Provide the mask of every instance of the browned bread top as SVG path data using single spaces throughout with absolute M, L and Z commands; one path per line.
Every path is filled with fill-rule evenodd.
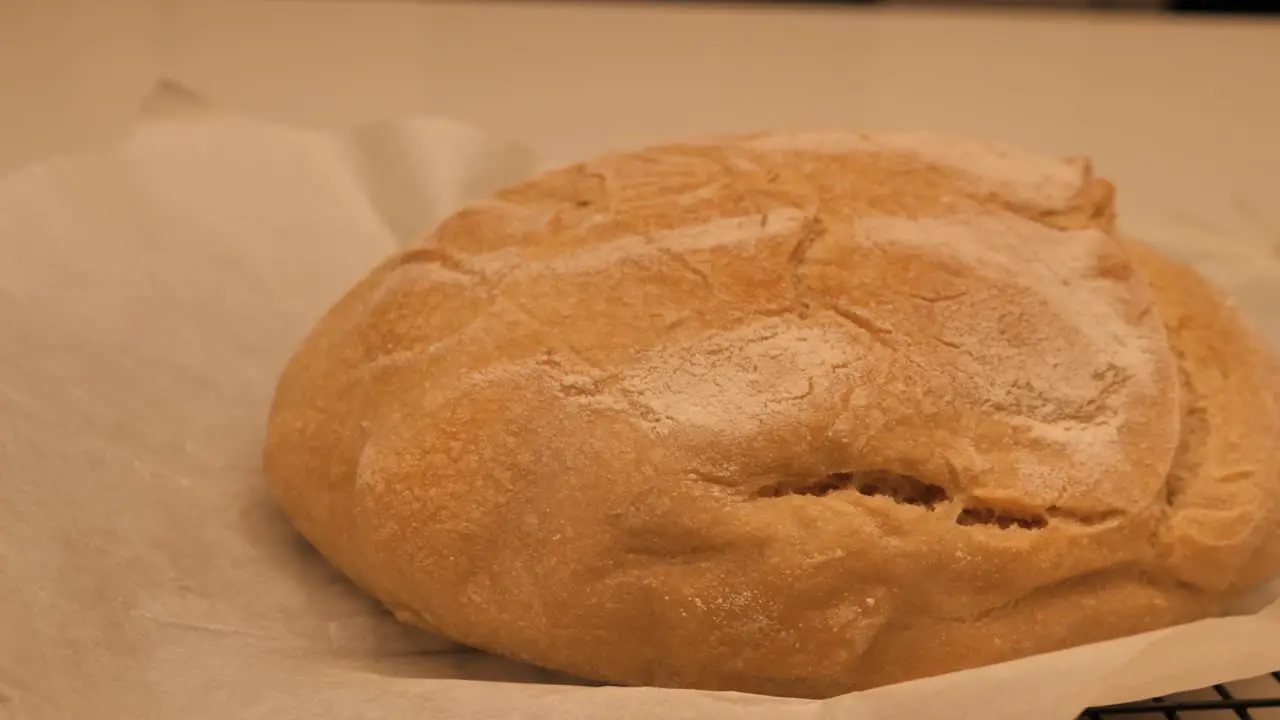
M 730 137 L 614 155 L 547 174 L 457 212 L 424 241 L 378 267 L 325 316 L 284 371 L 273 407 L 265 458 L 271 488 L 294 523 L 328 558 L 403 619 L 487 650 L 605 681 L 820 696 L 1027 655 L 1201 617 L 1279 569 L 1280 416 L 1274 359 L 1231 307 L 1196 274 L 1115 231 L 1112 187 L 1083 160 L 1045 158 L 990 144 L 933 135 L 813 133 Z

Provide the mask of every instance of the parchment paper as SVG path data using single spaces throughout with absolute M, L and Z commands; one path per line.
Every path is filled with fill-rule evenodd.
M 409 119 L 325 135 L 216 112 L 172 87 L 149 100 L 133 136 L 108 150 L 50 160 L 0 179 L 0 718 L 218 718 L 377 718 L 384 720 L 475 718 L 1015 718 L 1068 719 L 1086 705 L 1122 701 L 1261 674 L 1280 667 L 1280 602 L 1258 597 L 1262 611 L 820 702 L 645 688 L 584 687 L 571 679 L 463 649 L 396 624 L 328 567 L 292 532 L 267 499 L 258 467 L 265 415 L 275 379 L 287 356 L 322 311 L 398 243 L 415 239 L 457 204 L 527 174 L 535 162 L 528 150 L 443 120 Z M 1132 227 L 1200 264 L 1280 340 L 1280 262 L 1270 249 L 1196 227 L 1161 227 L 1137 217 Z

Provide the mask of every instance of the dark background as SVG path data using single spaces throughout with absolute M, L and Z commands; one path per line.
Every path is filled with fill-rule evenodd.
M 1226 0 L 1173 0 L 1167 4 L 1169 9 L 1175 12 L 1223 12 L 1273 14 L 1280 13 L 1280 0 L 1238 0 L 1234 1 Z
M 1217 14 L 1280 15 L 1280 0 L 933 0 L 842 0 L 810 0 L 810 4 L 837 5 L 877 5 L 881 4 L 946 7 L 950 8 L 975 7 L 1004 7 L 1080 9 L 1129 11 L 1136 10 L 1191 14 Z M 786 0 L 759 0 L 750 4 L 786 5 Z

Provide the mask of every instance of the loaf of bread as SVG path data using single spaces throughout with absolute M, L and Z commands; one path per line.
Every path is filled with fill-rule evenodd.
M 1280 571 L 1280 364 L 1232 305 L 1193 271 L 1116 231 L 1112 184 L 1095 176 L 1087 160 L 1047 158 L 992 144 L 926 134 L 813 133 L 736 136 L 612 155 L 545 174 L 456 212 L 421 243 L 378 266 L 323 317 L 283 372 L 271 412 L 264 464 L 271 491 L 298 530 L 338 568 L 403 620 L 477 648 L 597 681 L 819 697 L 1017 658 L 1207 617 Z

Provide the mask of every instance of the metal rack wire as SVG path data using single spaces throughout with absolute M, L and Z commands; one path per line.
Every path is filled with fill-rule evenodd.
M 1263 720 L 1280 719 L 1280 671 L 1249 681 L 1216 686 L 1199 691 L 1168 697 L 1160 697 L 1137 702 L 1088 709 L 1080 715 L 1081 720 L 1110 720 L 1124 718 L 1165 718 L 1171 720 L 1213 720 L 1233 718 L 1244 720 Z

